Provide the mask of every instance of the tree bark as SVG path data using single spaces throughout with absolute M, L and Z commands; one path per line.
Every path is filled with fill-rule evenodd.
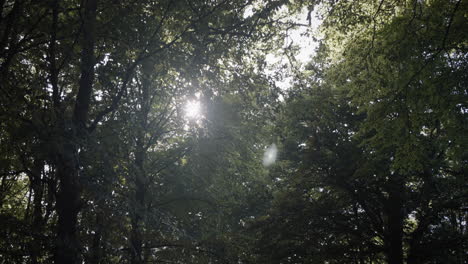
M 44 186 L 42 180 L 42 172 L 44 165 L 42 160 L 35 160 L 33 165 L 33 169 L 30 177 L 31 185 L 31 189 L 34 193 L 33 202 L 33 210 L 31 226 L 32 240 L 30 244 L 30 253 L 31 263 L 34 264 L 39 263 L 38 260 L 41 254 L 41 236 L 43 232 L 43 217 L 42 202 L 43 198 Z
M 132 205 L 134 212 L 132 216 L 131 248 L 132 246 L 131 261 L 132 264 L 140 264 L 144 262 L 143 252 L 142 249 L 143 243 L 141 225 L 146 213 L 146 196 L 148 180 L 144 165 L 146 158 L 146 152 L 145 143 L 146 145 L 145 135 L 147 131 L 148 121 L 148 116 L 150 109 L 150 96 L 149 94 L 151 83 L 150 75 L 154 65 L 148 58 L 142 65 L 142 82 L 139 99 L 141 104 L 141 108 L 138 114 L 139 123 L 137 130 L 137 137 L 135 149 L 135 189 L 134 198 L 136 203 Z
M 72 120 L 70 122 L 67 117 L 62 116 L 62 122 L 59 126 L 62 136 L 58 145 L 56 161 L 57 176 L 59 180 L 59 190 L 57 196 L 57 212 L 58 216 L 57 237 L 54 259 L 56 264 L 75 264 L 79 263 L 80 256 L 79 243 L 77 235 L 77 230 L 78 216 L 81 205 L 81 197 L 79 154 L 80 145 L 86 138 L 87 134 L 86 127 L 94 79 L 95 54 L 94 54 L 97 0 L 85 0 L 84 5 L 83 27 L 81 61 L 81 76 L 79 82 L 79 88 L 75 103 Z
M 400 176 L 392 175 L 392 178 L 389 183 L 389 196 L 387 202 L 387 216 L 388 218 L 386 234 L 386 253 L 387 259 L 389 264 L 403 264 L 403 221 L 404 217 L 403 210 L 403 194 L 404 190 Z
M 76 232 L 77 228 L 77 221 L 81 203 L 80 198 L 79 171 L 77 147 L 74 143 L 67 142 L 63 144 L 62 154 L 60 152 L 57 162 L 57 176 L 59 179 L 59 191 L 57 195 L 57 200 L 56 205 L 58 217 L 58 225 L 55 258 L 55 264 L 77 264 L 79 259 L 79 244 Z
M 131 222 L 132 226 L 131 237 L 131 264 L 138 264 L 143 263 L 142 250 L 142 246 L 143 242 L 141 229 L 142 221 L 146 213 L 146 205 L 145 201 L 147 186 L 146 174 L 144 169 L 145 151 L 143 147 L 143 135 L 142 131 L 138 131 L 138 141 L 136 146 L 135 159 L 135 189 L 134 198 L 135 204 L 132 205 L 134 211 L 132 217 Z
M 96 20 L 97 0 L 86 0 L 85 5 L 83 27 L 82 52 L 81 53 L 81 76 L 79 82 L 79 88 L 75 104 L 73 116 L 73 123 L 78 127 L 82 129 L 85 127 L 88 117 L 90 102 L 94 79 L 94 68 L 96 61 L 94 50 L 96 34 Z

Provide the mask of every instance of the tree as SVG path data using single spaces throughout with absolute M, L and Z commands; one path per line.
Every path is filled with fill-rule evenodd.
M 40 3 L 17 1 L 3 1 L 1 6 L 2 54 L 1 60 L 2 90 L 6 96 L 1 99 L 2 119 L 15 121 L 1 130 L 6 142 L 17 142 L 12 133 L 20 128 L 35 132 L 27 135 L 23 141 L 31 150 L 31 159 L 20 164 L 20 154 L 25 154 L 27 149 L 5 149 L 5 156 L 8 163 L 1 175 L 5 181 L 19 182 L 13 177 L 42 166 L 44 172 L 30 174 L 33 197 L 37 206 L 41 203 L 41 184 L 48 180 L 52 199 L 48 199 L 48 212 L 55 209 L 57 219 L 47 219 L 49 226 L 57 224 L 57 236 L 54 257 L 56 263 L 76 263 L 80 261 L 80 242 L 79 231 L 80 213 L 87 204 L 88 186 L 83 181 L 93 169 L 93 164 L 81 162 L 87 151 L 92 148 L 89 144 L 96 129 L 112 119 L 112 115 L 122 106 L 123 98 L 137 87 L 137 74 L 146 75 L 145 64 L 161 58 L 162 63 L 154 63 L 159 67 L 170 67 L 173 71 L 196 77 L 198 73 L 189 68 L 214 60 L 231 49 L 223 45 L 256 36 L 258 27 L 271 25 L 270 16 L 284 1 L 271 1 L 248 18 L 243 18 L 243 11 L 250 1 L 216 2 L 152 1 L 121 3 L 89 0 L 82 3 L 53 1 Z M 140 144 L 138 153 L 142 154 L 135 163 L 141 171 L 145 157 Z M 140 120 L 148 116 L 149 109 L 142 109 Z M 142 101 L 132 103 L 148 105 L 148 97 L 143 96 Z M 43 260 L 44 252 L 39 258 L 32 252 L 30 258 Z M 40 207 L 36 206 L 36 217 L 40 215 Z M 138 223 L 134 223 L 134 229 L 138 229 Z
M 452 192 L 457 193 L 461 191 L 456 183 L 464 177 L 460 174 L 464 169 L 455 164 L 463 164 L 463 155 L 451 156 L 451 151 L 458 152 L 458 148 L 464 144 L 460 136 L 466 128 L 461 121 L 464 114 L 462 108 L 463 94 L 465 79 L 462 72 L 466 66 L 466 60 L 454 55 L 463 53 L 463 42 L 466 37 L 463 33 L 457 33 L 463 20 L 461 15 L 466 6 L 459 1 L 454 3 L 434 1 L 429 3 L 417 3 L 394 7 L 399 12 L 379 29 L 348 46 L 353 57 L 341 64 L 347 68 L 338 68 L 342 73 L 346 69 L 356 69 L 352 75 L 345 74 L 341 82 L 352 94 L 353 102 L 367 117 L 358 133 L 367 149 L 379 167 L 385 162 L 388 166 L 382 190 L 385 196 L 384 213 L 387 217 L 385 233 L 388 263 L 403 263 L 404 248 L 409 248 L 409 261 L 417 263 L 425 261 L 423 256 L 431 255 L 419 246 L 421 235 L 436 232 L 437 228 L 430 226 L 431 219 L 441 223 L 442 219 L 435 220 L 439 216 L 446 214 L 449 207 L 463 213 L 464 202 L 457 197 L 449 198 L 444 201 L 441 188 L 453 180 Z M 461 247 L 463 231 L 440 243 L 436 235 L 431 239 L 425 237 L 426 242 L 434 243 L 457 244 L 456 249 Z M 446 251 L 443 255 L 459 254 Z M 436 250 L 431 257 L 437 258 Z M 411 241 L 408 246 L 404 245 L 407 240 Z M 416 220 L 411 226 L 411 218 Z M 462 261 L 456 257 L 452 261 Z
M 392 3 L 385 1 L 354 3 L 339 0 L 331 8 L 324 24 L 325 37 L 320 59 L 326 63 L 318 64 L 325 74 L 315 73 L 310 85 L 330 89 L 332 94 L 343 92 L 341 102 L 333 104 L 331 110 L 350 106 L 345 112 L 364 117 L 351 123 L 344 115 L 329 115 L 330 107 L 323 106 L 326 97 L 319 102 L 320 108 L 304 115 L 306 120 L 319 120 L 317 124 L 305 124 L 302 133 L 286 134 L 285 138 L 293 142 L 292 148 L 284 146 L 286 153 L 300 161 L 292 159 L 292 167 L 279 175 L 294 175 L 294 180 L 286 179 L 274 211 L 260 223 L 271 225 L 263 235 L 268 237 L 268 231 L 278 233 L 278 241 L 290 241 L 275 261 L 302 261 L 308 256 L 335 249 L 343 257 L 353 256 L 346 260 L 324 255 L 320 261 L 359 262 L 385 261 L 381 258 L 383 252 L 388 263 L 419 263 L 447 261 L 461 264 L 466 232 L 462 222 L 466 215 L 464 202 L 460 195 L 463 191 L 458 182 L 464 180 L 465 158 L 458 149 L 465 144 L 461 136 L 467 128 L 463 123 L 463 111 L 466 59 L 458 55 L 466 53 L 464 45 L 465 34 L 458 31 L 464 22 L 462 15 L 466 6 L 460 1 L 454 2 L 436 1 L 428 2 Z M 327 220 L 327 226 L 318 234 L 331 239 L 316 246 L 318 252 L 310 253 L 311 243 L 319 241 L 306 232 L 308 224 L 315 228 L 321 226 L 312 219 Z M 345 124 L 353 129 L 344 134 L 354 151 L 348 152 L 333 135 L 341 131 L 340 124 Z M 293 108 L 292 115 L 286 115 L 294 122 L 287 125 L 286 132 L 304 121 L 300 118 L 301 108 Z M 357 239 L 347 227 L 353 226 L 366 237 Z M 318 101 L 300 104 L 313 110 Z M 297 148 L 300 144 L 311 149 L 302 154 Z M 312 89 L 312 98 L 319 96 L 322 90 Z M 302 205 L 305 209 L 304 216 L 298 216 Z M 319 138 L 314 130 L 325 131 Z M 450 256 L 449 260 L 441 260 L 441 256 Z M 345 251 L 348 240 L 351 251 Z M 303 229 L 288 228 L 290 222 L 294 227 Z M 346 166 L 351 159 L 353 166 Z M 323 199 L 321 192 L 328 192 Z M 451 235 L 441 236 L 442 231 Z M 330 124 L 324 129 L 322 123 Z M 370 242 L 364 246 L 360 241 Z M 282 209 L 290 214 L 283 215 Z M 328 172 L 327 177 L 320 176 Z M 289 107 L 294 107 L 294 100 Z

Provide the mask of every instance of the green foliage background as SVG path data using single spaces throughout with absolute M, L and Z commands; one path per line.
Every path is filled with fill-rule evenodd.
M 0 258 L 0 263 L 375 263 L 466 263 L 468 252 L 467 236 L 468 204 L 467 167 L 468 3 L 462 0 L 270 1 L 110 1 L 106 0 L 62 1 L 5 0 L 0 2 Z M 301 47 L 287 41 L 290 30 L 309 30 L 314 15 L 321 24 L 318 31 L 308 37 L 316 39 L 319 47 L 304 66 L 296 59 Z M 262 166 L 264 150 L 274 143 L 279 149 L 274 165 Z M 187 118 L 186 102 L 196 100 L 202 105 L 198 118 Z M 271 55 L 284 56 L 287 63 L 271 64 Z M 294 16 L 307 16 L 310 25 L 296 23 Z M 292 79 L 289 85 L 280 84 L 281 76 Z

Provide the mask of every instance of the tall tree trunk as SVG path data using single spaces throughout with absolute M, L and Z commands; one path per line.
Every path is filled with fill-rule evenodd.
M 67 263 L 72 264 L 77 264 L 79 257 L 79 244 L 76 232 L 77 228 L 77 220 L 81 202 L 80 198 L 79 169 L 77 147 L 74 143 L 67 142 L 63 144 L 62 154 L 60 152 L 57 162 L 57 176 L 60 180 L 59 185 L 59 191 L 57 195 L 57 200 L 56 205 L 58 217 L 58 225 L 55 258 L 55 264 L 63 264 Z
M 386 253 L 387 259 L 389 264 L 403 264 L 403 221 L 404 217 L 403 210 L 403 194 L 404 190 L 401 179 L 401 176 L 393 175 L 389 183 L 389 195 L 387 203 L 387 216 L 388 218 L 386 234 Z
M 146 205 L 145 201 L 147 186 L 146 174 L 144 169 L 145 151 L 143 147 L 143 135 L 142 131 L 138 131 L 138 141 L 136 146 L 135 159 L 135 188 L 133 209 L 133 213 L 131 221 L 132 226 L 131 237 L 131 264 L 138 264 L 143 263 L 142 248 L 143 241 L 142 236 L 142 232 L 141 228 L 142 222 L 146 213 Z
M 148 180 L 144 165 L 146 159 L 145 136 L 148 127 L 148 116 L 150 109 L 150 97 L 149 93 L 151 84 L 151 80 L 150 76 L 155 64 L 147 59 L 142 66 L 142 84 L 139 99 L 141 104 L 141 108 L 138 114 L 139 121 L 137 135 L 135 155 L 135 191 L 134 195 L 135 203 L 133 206 L 134 213 L 132 217 L 131 248 L 132 246 L 131 260 L 132 264 L 139 264 L 144 262 L 142 247 L 143 243 L 141 225 L 146 213 L 146 196 Z
M 68 117 L 62 116 L 62 122 L 59 126 L 62 136 L 59 143 L 56 162 L 57 176 L 59 180 L 59 189 L 57 197 L 57 203 L 58 225 L 56 247 L 54 257 L 56 264 L 74 264 L 79 263 L 79 243 L 77 235 L 77 230 L 78 214 L 80 210 L 81 203 L 80 196 L 81 196 L 79 156 L 80 143 L 84 141 L 87 135 L 86 126 L 94 79 L 95 54 L 94 54 L 97 0 L 85 0 L 84 5 L 83 27 L 81 61 L 81 76 L 79 82 L 79 88 L 74 108 L 72 120 L 68 121 Z
M 31 188 L 34 194 L 33 199 L 33 210 L 31 226 L 32 240 L 30 244 L 30 253 L 31 263 L 34 264 L 38 263 L 38 259 L 41 253 L 41 237 L 43 233 L 43 215 L 42 205 L 44 186 L 42 180 L 42 173 L 44 165 L 42 160 L 35 160 L 30 178 L 31 184 Z

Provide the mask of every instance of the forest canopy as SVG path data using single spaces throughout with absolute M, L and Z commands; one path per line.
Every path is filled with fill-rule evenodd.
M 99 0 L 1 0 L 0 9 L 0 264 L 18 263 L 93 264 L 118 263 L 201 263 L 252 264 L 315 263 L 468 264 L 468 118 L 468 2 L 464 0 L 229 0 L 149 0 L 127 1 Z

